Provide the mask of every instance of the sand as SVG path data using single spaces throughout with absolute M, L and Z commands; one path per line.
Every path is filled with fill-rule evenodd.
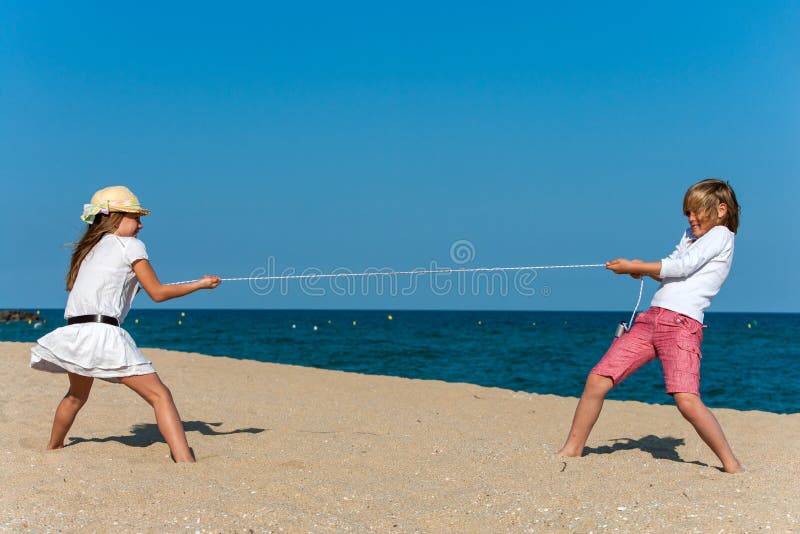
M 1 343 L 0 440 L 3 490 L 0 500 L 0 530 L 16 532 L 518 532 L 689 532 L 800 531 L 800 415 L 714 409 L 747 473 L 729 475 L 674 407 L 608 401 L 588 445 L 590 454 L 578 459 L 555 458 L 567 430 L 577 400 L 470 385 L 355 374 L 144 348 L 173 393 L 199 464 L 172 464 L 149 406 L 124 386 L 96 381 L 90 400 L 76 420 L 63 450 L 45 451 L 54 408 L 67 389 L 67 377 L 28 369 L 28 343 Z

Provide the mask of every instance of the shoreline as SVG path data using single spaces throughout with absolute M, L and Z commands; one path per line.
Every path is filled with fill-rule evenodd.
M 453 308 L 411 308 L 393 307 L 359 308 L 243 308 L 193 308 L 173 306 L 160 304 L 157 306 L 132 308 L 131 313 L 138 311 L 183 311 L 187 312 L 200 311 L 210 311 L 214 312 L 225 311 L 259 312 L 263 311 L 276 312 L 366 312 L 393 313 L 405 312 L 418 313 L 437 312 L 456 313 L 560 313 L 589 314 L 600 313 L 631 314 L 631 309 L 610 310 L 604 309 L 583 309 L 578 310 L 566 309 L 521 309 Z M 800 311 L 752 311 L 710 310 L 705 312 L 705 316 L 724 315 L 800 315 Z M 34 309 L 63 313 L 64 305 L 58 307 L 20 307 L 12 309 L 2 309 L 0 312 Z
M 800 415 L 713 408 L 746 472 L 735 476 L 719 472 L 719 462 L 674 407 L 630 401 L 608 401 L 583 458 L 555 458 L 568 429 L 577 398 L 533 394 L 467 384 L 351 373 L 157 349 L 143 349 L 172 391 L 199 464 L 172 465 L 149 406 L 123 386 L 97 381 L 62 450 L 44 451 L 53 411 L 67 387 L 66 377 L 28 369 L 29 343 L 1 342 L 0 353 L 4 359 L 0 441 L 5 459 L 0 469 L 7 488 L 0 500 L 0 528 L 15 531 L 83 530 L 146 531 L 233 531 L 238 529 L 331 532 L 346 530 L 389 531 L 583 531 L 619 528 L 628 531 L 800 529 L 800 497 L 794 489 L 800 470 L 796 446 L 800 437 Z

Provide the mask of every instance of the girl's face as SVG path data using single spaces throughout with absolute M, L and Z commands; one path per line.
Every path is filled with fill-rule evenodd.
M 723 224 L 727 213 L 727 205 L 722 203 L 717 206 L 716 210 L 711 210 L 705 213 L 701 212 L 689 211 L 686 215 L 694 237 L 698 238 L 704 235 L 715 226 Z
M 115 235 L 123 237 L 136 237 L 138 233 L 143 227 L 140 221 L 140 215 L 129 214 L 131 215 L 125 215 L 114 234 Z

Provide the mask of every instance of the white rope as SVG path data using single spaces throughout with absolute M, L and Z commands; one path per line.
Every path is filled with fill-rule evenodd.
M 415 275 L 464 273 L 510 271 L 538 270 L 551 269 L 572 269 L 605 267 L 605 264 L 573 264 L 571 265 L 552 265 L 508 267 L 474 268 L 454 268 L 429 270 L 421 269 L 409 271 L 373 271 L 357 273 L 323 273 L 292 275 L 222 278 L 221 281 L 243 281 L 266 280 L 288 280 L 311 279 L 357 277 Z M 199 279 L 176 282 L 173 282 L 167 285 L 175 285 L 195 282 Z
M 604 263 L 594 264 L 546 265 L 534 266 L 504 267 L 476 268 L 453 268 L 429 270 L 423 269 L 408 271 L 373 271 L 357 273 L 326 273 L 291 275 L 282 275 L 247 277 L 239 277 L 221 278 L 221 281 L 288 280 L 315 279 L 348 278 L 379 276 L 391 276 L 464 273 L 520 271 L 531 270 L 596 268 L 605 267 Z M 640 282 L 640 286 L 637 301 L 626 330 L 631 328 L 641 301 L 644 285 L 644 277 Z M 167 285 L 175 285 L 195 282 L 196 280 L 190 280 L 171 283 Z
M 626 330 L 630 330 L 632 328 L 635 316 L 641 301 L 645 279 L 642 277 L 640 281 L 640 285 L 638 297 L 637 301 L 632 313 L 630 321 Z

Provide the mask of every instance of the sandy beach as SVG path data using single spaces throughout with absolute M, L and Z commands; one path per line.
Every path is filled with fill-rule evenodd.
M 3 360 L 0 421 L 3 491 L 0 500 L 0 530 L 15 532 L 558 532 L 740 532 L 760 530 L 800 531 L 800 453 L 800 415 L 714 409 L 747 473 L 733 475 L 721 473 L 718 460 L 673 407 L 608 401 L 583 458 L 563 460 L 554 456 L 567 431 L 577 400 L 461 384 L 364 375 L 144 348 L 173 393 L 199 463 L 192 465 L 173 465 L 148 405 L 125 387 L 96 380 L 91 398 L 68 435 L 68 446 L 58 451 L 45 451 L 54 408 L 67 389 L 67 377 L 29 370 L 29 343 L 0 343 Z

